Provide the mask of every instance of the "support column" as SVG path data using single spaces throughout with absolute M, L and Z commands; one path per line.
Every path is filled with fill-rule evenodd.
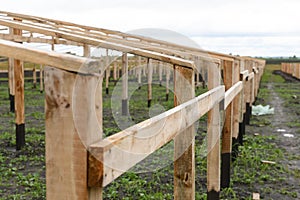
M 43 76 L 44 70 L 43 69 L 43 65 L 40 65 L 40 93 L 43 93 L 44 87 L 43 80 Z
M 122 114 L 123 116 L 127 116 L 128 114 L 128 60 L 127 53 L 123 53 L 122 58 Z
M 25 146 L 25 115 L 24 94 L 24 69 L 23 62 L 19 60 L 14 59 L 14 82 L 15 90 L 14 88 L 15 94 L 15 113 L 16 133 L 16 149 L 19 150 L 24 146 Z M 18 29 L 13 29 L 13 34 L 15 35 L 22 36 L 22 30 Z M 15 19 L 13 19 L 19 21 L 21 20 Z
M 14 75 L 14 60 L 13 58 L 9 58 L 8 61 L 8 70 L 9 86 L 9 92 L 10 108 L 10 112 L 15 112 L 15 92 Z
M 207 139 L 207 197 L 208 200 L 218 200 L 220 196 L 220 132 L 221 134 L 220 125 L 220 112 L 221 108 L 219 104 L 216 104 L 213 109 L 208 112 Z M 220 69 L 218 65 L 212 63 L 208 67 L 208 90 L 212 89 L 220 85 Z
M 98 187 L 88 188 L 87 172 L 88 154 L 87 148 L 93 143 L 100 140 L 102 136 L 102 77 L 91 75 L 83 75 L 65 71 L 51 67 L 45 67 L 45 100 L 46 150 L 46 199 L 53 199 L 91 200 L 102 199 L 102 188 Z
M 169 99 L 169 87 L 170 73 L 170 68 L 168 67 L 166 67 L 166 101 L 170 100 Z
M 159 73 L 159 84 L 161 88 L 162 85 L 162 62 L 159 62 L 159 71 L 158 69 Z
M 231 102 L 226 109 L 224 127 L 223 125 L 222 135 L 222 139 L 221 160 L 221 188 L 225 188 L 229 187 L 230 181 L 231 156 L 232 145 L 231 140 L 232 142 L 233 122 L 233 102 Z M 232 87 L 234 83 L 234 79 L 233 81 L 234 75 L 234 63 L 231 61 L 223 61 L 223 72 L 225 89 L 226 91 Z
M 108 53 L 108 49 L 106 49 L 106 57 L 105 61 L 106 69 L 105 75 L 106 73 L 106 94 L 109 94 L 109 84 L 110 70 L 109 62 Z
M 174 199 L 177 200 L 195 199 L 195 135 L 195 131 L 194 124 L 185 130 L 177 135 L 174 139 Z M 184 68 L 179 66 L 174 66 L 174 105 L 176 106 L 181 104 L 195 97 L 194 82 L 194 74 L 193 69 Z M 184 119 L 181 121 L 185 121 Z
M 33 87 L 35 90 L 37 81 L 36 72 L 36 66 L 34 63 L 33 74 Z
M 138 75 L 137 73 L 138 77 L 138 89 L 141 89 L 141 73 L 142 71 L 141 58 L 142 57 L 138 56 L 138 64 L 137 68 L 138 72 L 137 70 Z
M 152 93 L 152 81 L 153 67 L 152 60 L 148 58 L 147 61 L 148 77 L 148 108 L 151 107 Z

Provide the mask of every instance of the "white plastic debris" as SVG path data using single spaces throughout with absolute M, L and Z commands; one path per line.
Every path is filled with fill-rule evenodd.
M 259 105 L 255 106 L 252 106 L 252 115 L 260 116 L 261 115 L 274 114 L 274 108 L 270 108 L 270 106 L 268 105 L 265 106 Z
M 283 134 L 284 137 L 293 138 L 295 136 L 292 134 Z
M 286 130 L 284 129 L 277 129 L 277 132 L 286 132 Z

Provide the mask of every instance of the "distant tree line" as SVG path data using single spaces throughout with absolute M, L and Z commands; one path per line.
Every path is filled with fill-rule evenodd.
M 281 64 L 283 62 L 300 62 L 300 58 L 299 58 L 295 55 L 291 57 L 260 57 L 258 58 L 266 60 L 266 64 Z

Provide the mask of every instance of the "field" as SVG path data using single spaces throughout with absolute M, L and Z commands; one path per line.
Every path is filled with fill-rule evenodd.
M 267 65 L 262 81 L 256 104 L 270 105 L 275 108 L 275 115 L 252 116 L 250 124 L 246 128 L 246 133 L 244 145 L 239 147 L 239 153 L 237 159 L 233 162 L 231 187 L 223 190 L 221 194 L 221 199 L 252 199 L 252 192 L 260 193 L 262 199 L 300 199 L 300 156 L 299 152 L 300 132 L 300 82 L 274 73 L 274 71 L 279 69 L 280 65 Z M 45 183 L 45 154 L 44 97 L 38 89 L 34 89 L 31 82 L 25 82 L 26 143 L 25 148 L 20 151 L 15 151 L 14 114 L 9 113 L 9 104 L 7 88 L 7 83 L 1 80 L 0 87 L 0 199 L 45 199 L 46 188 Z M 104 189 L 104 199 L 173 199 L 173 143 L 171 142 L 112 183 Z M 165 88 L 154 83 L 153 90 L 152 108 L 147 108 L 147 85 L 143 85 L 140 90 L 136 90 L 131 97 L 129 105 L 131 123 L 137 123 L 173 107 L 173 98 L 171 93 L 169 101 L 165 101 Z M 206 154 L 205 149 L 206 117 L 199 119 L 196 138 L 196 199 L 206 199 Z M 116 123 L 111 107 L 111 91 L 113 91 L 114 83 L 110 81 L 110 94 L 106 96 L 103 86 L 103 118 L 104 135 L 108 136 L 121 130 Z M 284 133 L 293 134 L 294 138 L 284 137 Z M 205 91 L 199 87 L 195 93 L 199 94 Z M 131 77 L 130 81 L 136 81 L 135 77 Z M 285 132 L 277 131 L 284 128 Z M 144 77 L 143 83 L 147 81 Z M 272 162 L 267 163 L 263 160 Z

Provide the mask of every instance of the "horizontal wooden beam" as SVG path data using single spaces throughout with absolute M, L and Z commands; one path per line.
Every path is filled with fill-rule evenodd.
M 243 88 L 243 83 L 244 82 L 240 81 L 238 82 L 228 89 L 225 93 L 225 100 L 224 104 L 225 108 L 225 110 L 228 106 L 233 100 L 240 92 Z
M 24 61 L 32 62 L 38 64 L 53 66 L 64 70 L 83 73 L 88 74 L 103 73 L 104 69 L 104 66 L 100 65 L 98 61 L 96 60 L 84 58 L 67 54 L 58 53 L 53 51 L 40 50 L 35 48 L 29 47 L 22 44 L 17 43 L 5 40 L 0 40 L 0 55 L 3 56 L 12 58 Z
M 248 81 L 252 80 L 254 77 L 254 72 L 252 72 L 249 74 L 248 75 L 246 79 Z
M 245 78 L 247 78 L 249 73 L 248 70 L 246 70 L 241 72 L 240 73 L 240 80 L 242 81 L 247 79 Z
M 49 39 L 36 37 L 28 36 L 30 37 L 16 35 L 4 34 L 0 34 L 0 39 L 9 40 L 17 42 L 35 43 L 53 44 L 53 40 L 54 39 Z M 83 46 L 83 44 L 75 42 L 65 40 L 57 39 L 54 42 L 56 44 L 70 45 L 77 46 Z
M 49 28 L 42 27 L 38 27 L 30 24 L 25 24 L 21 22 L 0 19 L 0 25 L 16 28 L 29 31 L 43 34 L 59 38 L 62 38 L 73 41 L 98 47 L 129 53 L 165 62 L 185 67 L 191 68 L 195 68 L 194 62 L 180 58 L 159 53 L 132 47 L 127 46 L 120 44 L 114 43 L 104 40 L 97 39 L 86 36 L 81 36 L 74 34 L 58 30 L 54 30 Z
M 142 122 L 89 146 L 90 157 L 89 162 L 89 166 L 93 166 L 93 169 L 98 169 L 97 171 L 93 170 L 93 173 L 89 173 L 89 178 L 94 180 L 89 181 L 91 187 L 94 186 L 105 186 L 121 175 L 133 166 L 164 145 L 173 139 L 176 135 L 192 125 L 196 121 L 224 99 L 225 90 L 225 86 L 219 86 L 191 100 L 152 118 Z M 99 181 L 94 181 L 96 176 Z
M 253 71 L 256 75 L 259 71 L 259 68 L 257 67 L 253 67 Z

